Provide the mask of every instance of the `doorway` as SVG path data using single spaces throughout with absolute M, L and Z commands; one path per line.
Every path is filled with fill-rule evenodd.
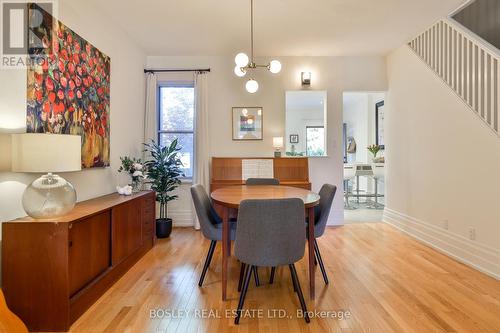
M 384 140 L 385 136 L 384 129 L 385 113 L 384 113 L 386 92 L 343 92 L 343 122 L 344 178 L 344 219 L 346 223 L 369 222 L 381 222 L 385 201 L 385 147 Z

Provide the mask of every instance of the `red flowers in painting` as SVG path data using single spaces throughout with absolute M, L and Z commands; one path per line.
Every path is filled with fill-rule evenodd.
M 45 132 L 61 134 L 76 134 L 82 136 L 82 167 L 109 166 L 109 104 L 110 82 L 110 59 L 93 46 L 60 22 L 56 22 L 54 32 L 51 27 L 40 27 L 47 35 L 51 33 L 52 47 L 52 53 L 31 55 L 33 59 L 40 59 L 44 61 L 34 61 L 32 66 L 28 70 L 28 87 L 27 132 Z

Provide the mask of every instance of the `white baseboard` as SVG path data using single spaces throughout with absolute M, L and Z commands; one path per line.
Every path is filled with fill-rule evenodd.
M 190 227 L 194 226 L 194 219 L 193 212 L 190 210 L 170 210 L 168 214 L 170 218 L 172 218 L 174 227 Z
M 431 224 L 385 207 L 382 221 L 392 225 L 403 232 L 416 239 L 449 256 L 494 278 L 500 281 L 500 251 L 493 249 L 489 247 L 470 240 L 462 236 L 455 234 Z

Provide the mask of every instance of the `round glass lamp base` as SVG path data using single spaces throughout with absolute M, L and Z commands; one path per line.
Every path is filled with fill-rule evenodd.
M 72 210 L 76 202 L 76 192 L 72 184 L 67 181 L 63 178 L 57 175 L 49 173 L 33 181 L 26 189 L 23 194 L 22 201 L 23 208 L 29 216 L 39 219 L 44 219 L 57 217 L 65 214 Z

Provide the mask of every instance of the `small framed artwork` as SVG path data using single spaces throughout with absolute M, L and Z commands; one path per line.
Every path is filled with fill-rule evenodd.
M 376 144 L 378 145 L 382 148 L 380 149 L 385 149 L 384 130 L 384 101 L 379 101 L 381 102 L 376 103 L 375 114 L 375 130 L 376 138 L 375 136 Z
M 297 134 L 291 134 L 289 137 L 289 142 L 293 144 L 295 144 L 299 143 L 299 135 Z
M 254 140 L 263 140 L 263 107 L 232 107 L 232 139 L 237 141 Z

